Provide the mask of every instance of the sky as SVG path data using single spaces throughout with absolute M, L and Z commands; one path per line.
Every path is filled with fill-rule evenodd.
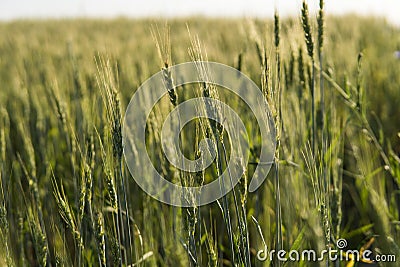
M 281 16 L 299 15 L 302 0 L 0 0 L 0 20 L 8 20 L 28 18 L 49 18 L 82 17 L 110 18 L 123 16 L 132 18 L 145 17 L 169 17 L 199 15 L 218 17 L 244 16 L 249 17 L 255 16 L 260 17 L 272 17 L 275 9 L 279 10 Z M 400 0 L 325 0 L 326 10 L 327 14 L 340 14 L 353 13 L 363 15 L 372 15 L 385 17 L 391 22 L 400 26 Z M 311 11 L 318 9 L 318 0 L 308 0 Z

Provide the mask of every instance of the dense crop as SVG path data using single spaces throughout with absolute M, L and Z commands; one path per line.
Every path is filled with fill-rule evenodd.
M 400 134 L 400 61 L 393 56 L 400 43 L 400 31 L 379 19 L 346 17 L 325 18 L 322 10 L 315 19 L 304 4 L 300 18 L 281 20 L 277 14 L 274 21 L 231 19 L 220 20 L 199 18 L 172 20 L 165 27 L 161 21 L 120 19 L 111 21 L 93 20 L 19 21 L 0 24 L 0 265 L 29 266 L 61 265 L 144 266 L 282 266 L 275 258 L 262 262 L 256 258 L 257 251 L 266 246 L 270 249 L 322 249 L 336 246 L 337 239 L 344 238 L 349 241 L 348 248 L 359 249 L 370 240 L 375 253 L 394 254 L 400 259 Z M 213 138 L 221 149 L 216 162 L 203 172 L 184 173 L 171 166 L 160 150 L 160 130 L 168 112 L 185 100 L 199 95 L 217 98 L 239 109 L 250 136 L 250 163 L 235 190 L 217 202 L 203 207 L 177 208 L 162 204 L 145 194 L 135 183 L 124 162 L 121 130 L 124 110 L 137 87 L 154 73 L 163 70 L 167 81 L 173 82 L 167 69 L 174 64 L 202 59 L 224 63 L 242 71 L 258 84 L 270 105 L 277 133 L 277 147 L 273 167 L 261 188 L 252 194 L 247 192 L 248 181 L 258 161 L 259 131 L 253 124 L 253 119 L 237 98 L 226 96 L 219 87 L 202 84 L 171 90 L 154 109 L 147 123 L 147 148 L 154 165 L 173 182 L 188 186 L 200 185 L 211 181 L 225 168 L 224 157 L 232 146 L 220 125 L 206 120 L 197 120 L 185 127 L 182 136 L 182 150 L 189 159 L 199 158 L 198 142 L 206 137 Z M 329 262 L 330 266 L 344 266 L 349 262 Z M 311 266 L 307 261 L 287 266 Z M 327 266 L 327 261 L 313 264 Z M 395 262 L 381 266 L 397 266 Z

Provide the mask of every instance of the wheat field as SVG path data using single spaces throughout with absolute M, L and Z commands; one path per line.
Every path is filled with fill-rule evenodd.
M 375 255 L 393 255 L 400 259 L 400 61 L 394 54 L 400 47 L 400 30 L 379 18 L 341 17 L 325 17 L 322 8 L 318 14 L 309 14 L 307 5 L 303 5 L 299 17 L 282 19 L 277 13 L 272 19 L 211 19 L 202 17 L 164 20 L 148 19 L 14 21 L 0 24 L 0 266 L 349 266 L 398 266 L 398 263 L 361 260 L 281 261 L 276 255 L 262 261 L 256 256 L 261 249 L 277 250 L 338 249 L 338 240 L 346 240 L 348 249 L 360 251 L 368 249 Z M 249 161 L 237 186 L 224 197 L 208 205 L 183 208 L 163 204 L 145 193 L 132 178 L 144 174 L 129 172 L 123 153 L 122 127 L 125 110 L 136 89 L 153 74 L 164 70 L 168 79 L 168 69 L 175 64 L 200 60 L 220 62 L 243 72 L 258 85 L 269 105 L 276 130 L 276 149 L 271 170 L 260 188 L 254 192 L 248 192 L 248 184 L 259 161 L 260 131 L 248 109 L 237 98 L 229 96 L 216 86 L 195 84 L 170 90 L 153 109 L 146 124 L 146 145 L 148 154 L 156 169 L 171 181 L 184 186 L 200 186 L 214 180 L 226 167 L 226 150 L 235 149 L 220 124 L 204 119 L 194 120 L 183 128 L 181 147 L 185 156 L 191 159 L 200 158 L 200 140 L 210 137 L 222 151 L 207 169 L 192 173 L 184 172 L 172 166 L 162 153 L 160 132 L 167 114 L 183 101 L 201 95 L 218 99 L 236 108 L 250 136 Z

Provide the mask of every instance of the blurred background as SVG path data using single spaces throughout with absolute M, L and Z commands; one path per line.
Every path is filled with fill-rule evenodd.
M 38 0 L 34 1 L 26 0 L 2 0 L 0 4 L 0 20 L 8 20 L 26 18 L 49 18 L 72 17 L 109 17 L 109 18 L 122 16 L 127 17 L 166 17 L 189 16 L 198 15 L 224 17 L 241 16 L 272 17 L 275 9 L 278 9 L 281 16 L 299 15 L 302 0 L 270 0 L 266 1 L 258 0 L 251 0 L 245 1 L 241 0 L 221 1 L 205 0 L 201 1 L 173 0 L 166 1 L 162 0 L 133 1 L 121 0 L 110 1 L 106 0 L 76 0 L 64 1 Z M 392 23 L 400 26 L 400 18 L 399 14 L 400 6 L 400 2 L 395 0 L 384 0 L 380 1 L 372 0 L 336 0 L 334 1 L 326 1 L 326 10 L 327 14 L 348 14 L 350 13 L 365 16 L 371 15 L 384 17 Z M 318 0 L 308 1 L 310 11 L 314 11 L 318 9 Z

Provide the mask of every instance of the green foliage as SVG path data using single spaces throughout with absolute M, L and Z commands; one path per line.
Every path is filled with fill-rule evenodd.
M 60 264 L 70 266 L 268 266 L 280 266 L 276 260 L 261 262 L 256 259 L 257 251 L 264 248 L 302 249 L 334 247 L 339 238 L 347 237 L 351 249 L 358 249 L 366 238 L 376 237 L 375 252 L 396 254 L 399 259 L 400 169 L 399 106 L 400 62 L 392 56 L 398 45 L 396 38 L 400 31 L 379 19 L 347 17 L 334 18 L 324 15 L 324 1 L 320 1 L 320 10 L 314 24 L 304 1 L 300 20 L 282 19 L 276 14 L 273 21 L 233 19 L 224 20 L 197 18 L 169 21 L 168 26 L 160 30 L 153 25 L 161 22 L 150 20 L 88 20 L 20 21 L 0 23 L 0 265 L 56 266 Z M 231 104 L 237 109 L 248 130 L 251 150 L 250 163 L 235 190 L 219 201 L 208 206 L 182 209 L 164 205 L 149 197 L 136 185 L 124 163 L 121 131 L 124 108 L 137 87 L 158 70 L 162 70 L 169 91 L 149 116 L 147 140 L 149 156 L 161 172 L 173 182 L 189 185 L 200 185 L 212 181 L 225 167 L 231 145 L 222 127 L 211 120 L 198 120 L 190 127 L 183 127 L 182 150 L 188 158 L 200 158 L 199 142 L 206 137 L 216 140 L 218 160 L 205 170 L 194 174 L 180 172 L 166 160 L 160 149 L 160 129 L 167 114 L 180 103 L 193 96 L 209 96 Z M 205 59 L 235 66 L 258 84 L 268 100 L 276 123 L 279 144 L 271 174 L 258 191 L 249 194 L 247 187 L 258 159 L 259 129 L 253 125 L 253 118 L 237 98 L 224 96 L 219 88 L 203 84 L 176 89 L 169 68 L 172 64 Z M 313 35 L 317 37 L 319 65 L 315 64 Z M 345 262 L 338 262 L 329 266 L 345 266 Z M 297 266 L 309 266 L 306 261 Z

